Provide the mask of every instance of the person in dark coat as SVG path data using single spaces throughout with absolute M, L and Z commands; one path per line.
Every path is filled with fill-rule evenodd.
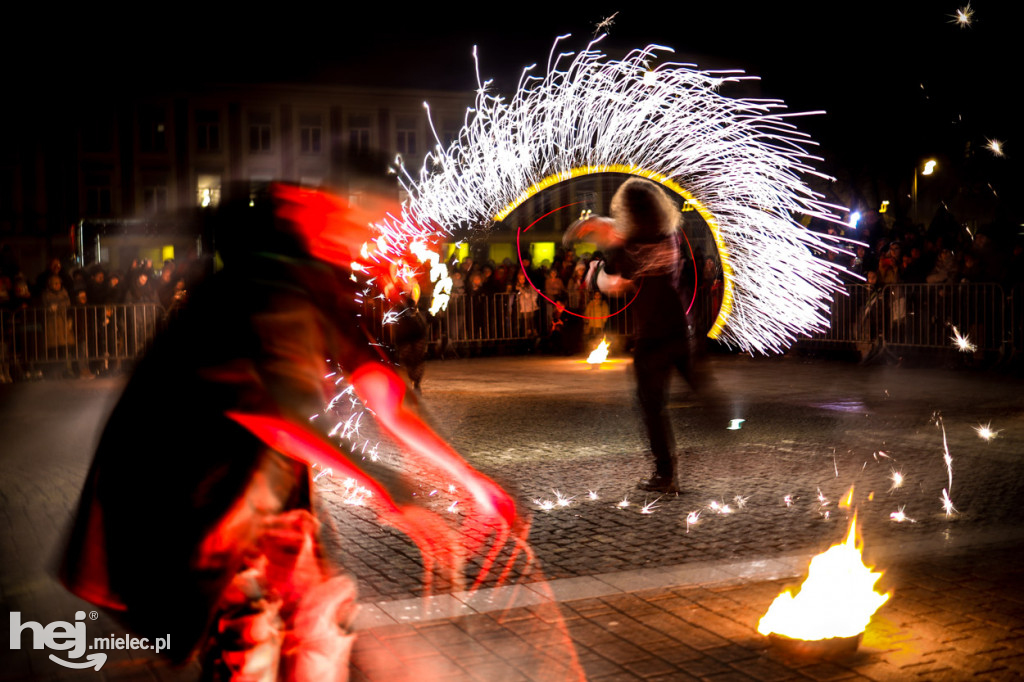
M 613 197 L 610 208 L 611 218 L 594 217 L 569 227 L 564 240 L 570 242 L 585 236 L 599 244 L 606 256 L 606 264 L 599 276 L 600 289 L 609 295 L 638 289 L 632 304 L 636 325 L 634 359 L 638 399 L 654 462 L 653 476 L 637 485 L 641 490 L 664 493 L 678 493 L 676 443 L 666 409 L 671 370 L 675 368 L 692 387 L 696 385 L 692 353 L 696 334 L 694 326 L 688 315 L 679 280 L 680 250 L 679 245 L 680 213 L 665 191 L 649 180 L 633 177 L 622 184 Z
M 239 595 L 238 577 L 260 571 L 264 595 L 281 595 L 280 616 L 285 640 L 249 642 L 254 646 L 273 645 L 293 679 L 335 679 L 346 670 L 351 637 L 338 628 L 327 636 L 303 638 L 294 623 L 319 621 L 344 625 L 354 613 L 353 583 L 324 565 L 313 534 L 318 523 L 311 513 L 310 465 L 317 463 L 370 489 L 383 519 L 411 536 L 426 552 L 444 545 L 446 524 L 401 497 L 403 485 L 381 484 L 309 419 L 325 410 L 327 358 L 337 363 L 361 400 L 398 443 L 456 480 L 469 497 L 468 507 L 500 527 L 510 526 L 516 515 L 510 498 L 495 484 L 471 468 L 417 415 L 415 398 L 391 367 L 362 323 L 357 295 L 362 284 L 353 281 L 361 246 L 372 236 L 356 209 L 326 194 L 276 185 L 272 201 L 262 221 L 238 223 L 220 244 L 225 267 L 201 285 L 138 365 L 103 432 L 85 486 L 62 570 L 63 583 L 80 597 L 120 613 L 125 623 L 144 636 L 172 635 L 172 649 L 164 653 L 178 661 L 191 657 L 234 621 L 229 607 L 250 608 L 259 595 Z M 333 672 L 295 672 L 309 646 L 319 646 L 333 640 Z M 241 674 L 257 674 L 250 666 L 277 658 L 226 652 L 211 663 Z M 281 555 L 294 557 L 310 542 L 316 551 L 312 574 L 276 565 Z M 328 618 L 301 617 L 304 608 L 324 609 L 327 602 L 333 611 Z M 173 414 L 182 428 L 167 429 L 167 415 Z M 279 537 L 299 538 L 281 550 Z M 317 591 L 333 584 L 331 597 Z

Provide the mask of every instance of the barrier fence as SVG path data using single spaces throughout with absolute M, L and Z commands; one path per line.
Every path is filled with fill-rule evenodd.
M 800 344 L 835 346 L 843 344 L 865 351 L 869 346 L 885 345 L 910 349 L 954 349 L 954 328 L 981 352 L 1020 352 L 1024 343 L 1024 287 L 1018 286 L 1007 292 L 998 284 L 897 284 L 871 290 L 865 285 L 853 285 L 832 300 L 830 329 L 801 339 Z M 161 306 L 153 304 L 122 304 L 20 309 L 0 312 L 0 378 L 36 376 L 44 365 L 84 373 L 132 362 L 141 356 L 157 331 L 167 322 L 167 313 Z M 447 309 L 428 321 L 428 342 L 457 349 L 470 346 L 511 344 L 550 337 L 556 312 L 555 306 L 540 298 L 534 306 L 515 294 L 453 295 Z M 628 297 L 607 297 L 609 312 L 614 314 L 604 321 L 603 333 L 628 337 L 635 329 Z M 388 315 L 379 299 L 364 310 L 370 327 L 386 342 L 393 341 L 393 327 L 385 323 Z M 709 329 L 716 309 L 713 291 L 704 291 L 696 300 L 694 310 L 698 328 Z M 586 301 L 571 295 L 565 306 L 568 311 L 583 314 Z M 570 321 L 586 328 L 586 319 Z
M 833 299 L 831 309 L 831 326 L 826 332 L 809 335 L 805 340 L 814 343 L 872 344 L 881 343 L 891 346 L 927 349 L 945 349 L 954 347 L 954 337 L 958 333 L 981 351 L 1006 351 L 1022 341 L 1014 322 L 1014 303 L 1020 299 L 1019 286 L 1008 298 L 1000 284 L 906 284 L 888 285 L 872 290 L 865 285 L 852 285 L 847 288 L 847 295 L 838 295 Z
M 164 309 L 157 304 L 120 304 L 114 305 L 59 306 L 49 308 L 25 308 L 0 313 L 0 375 L 6 378 L 38 376 L 44 368 L 61 367 L 69 371 L 87 374 L 93 370 L 116 368 L 120 363 L 133 361 L 142 355 L 154 335 L 167 318 Z

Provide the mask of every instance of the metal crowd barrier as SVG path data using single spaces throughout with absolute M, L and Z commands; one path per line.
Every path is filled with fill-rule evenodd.
M 165 310 L 157 304 L 120 304 L 116 305 L 61 306 L 52 308 L 34 307 L 0 312 L 0 364 L 11 375 L 31 376 L 40 372 L 44 366 L 63 365 L 69 370 L 87 373 L 92 369 L 116 367 L 120 362 L 133 361 L 142 355 L 156 332 L 166 320 Z
M 550 335 L 557 310 L 553 304 L 538 296 L 534 306 L 521 305 L 519 296 L 513 292 L 486 295 L 459 294 L 452 296 L 446 309 L 434 316 L 430 323 L 428 340 L 432 342 L 447 341 L 454 344 L 465 343 L 496 343 L 520 341 Z M 629 298 L 619 296 L 605 296 L 611 316 L 603 324 L 605 333 L 625 335 L 633 332 L 633 319 L 629 310 L 615 315 L 629 304 Z M 563 304 L 567 312 L 561 314 L 563 321 L 573 314 L 584 315 L 587 302 L 579 292 L 572 292 Z
M 834 296 L 831 308 L 831 327 L 826 331 L 806 337 L 811 343 L 871 344 L 881 341 L 888 345 L 924 349 L 952 349 L 956 332 L 967 338 L 980 351 L 995 351 L 1012 347 L 1014 340 L 1014 309 L 1000 285 L 985 283 L 965 284 L 903 284 L 887 285 L 872 291 L 865 285 L 849 285 L 845 295 Z
M 848 345 L 865 351 L 880 344 L 896 347 L 927 349 L 954 349 L 954 328 L 982 352 L 1021 350 L 1024 343 L 1024 286 L 1018 284 L 1007 293 L 999 284 L 891 284 L 872 291 L 862 284 L 851 285 L 832 300 L 830 328 L 799 340 L 801 344 Z M 39 307 L 0 312 L 0 377 L 36 374 L 42 366 L 64 365 L 68 370 L 81 372 L 112 367 L 138 359 L 167 320 L 167 312 L 156 303 L 73 306 L 50 309 Z M 535 311 L 523 312 L 516 293 L 485 295 L 454 294 L 447 308 L 428 321 L 428 341 L 432 343 L 469 344 L 481 345 L 542 339 L 550 335 L 555 307 L 538 295 Z M 630 335 L 635 327 L 632 311 L 628 309 L 629 296 L 604 297 L 613 315 L 604 322 L 604 332 L 610 335 Z M 363 310 L 369 326 L 385 343 L 393 343 L 393 327 L 385 323 L 386 311 L 378 298 Z M 696 300 L 695 315 L 698 325 L 708 328 L 715 312 L 714 291 L 704 291 Z M 586 302 L 578 292 L 571 293 L 565 305 L 568 311 L 584 314 Z

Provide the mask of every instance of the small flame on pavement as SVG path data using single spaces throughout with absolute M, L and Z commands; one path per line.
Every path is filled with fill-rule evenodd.
M 758 632 L 764 635 L 775 634 L 794 639 L 813 641 L 857 636 L 865 629 L 875 611 L 891 597 L 890 593 L 880 594 L 873 588 L 883 573 L 873 571 L 863 564 L 860 547 L 857 541 L 856 513 L 854 515 L 845 541 L 834 545 L 811 560 L 807 577 L 795 595 L 789 590 L 782 592 L 775 600 L 758 624 Z
M 587 359 L 587 364 L 599 366 L 607 360 L 609 345 L 605 336 L 598 346 L 589 355 Z

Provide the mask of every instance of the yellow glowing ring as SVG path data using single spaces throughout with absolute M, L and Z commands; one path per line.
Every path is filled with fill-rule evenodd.
M 627 174 L 649 179 L 673 191 L 680 196 L 700 214 L 710 229 L 717 249 L 722 268 L 723 278 L 723 294 L 718 316 L 706 335 L 710 338 L 717 339 L 721 333 L 732 310 L 733 294 L 733 270 L 727 248 L 714 215 L 688 191 L 669 177 L 659 173 L 630 165 L 611 164 L 577 167 L 565 172 L 550 175 L 528 188 L 494 217 L 495 221 L 501 221 L 531 197 L 546 189 L 571 179 L 594 174 L 609 173 Z

